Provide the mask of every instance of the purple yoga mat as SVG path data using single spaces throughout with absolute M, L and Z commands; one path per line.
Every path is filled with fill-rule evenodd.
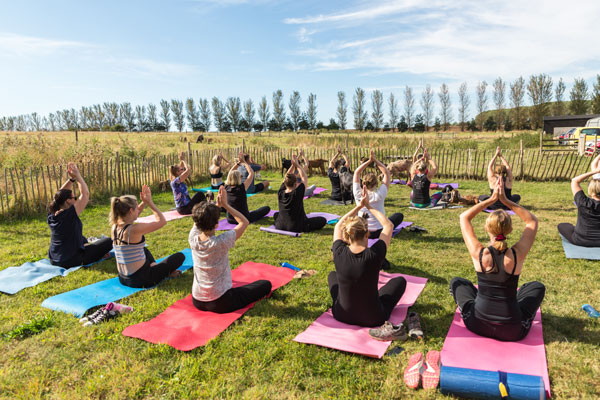
M 413 222 L 405 221 L 404 221 L 394 228 L 393 232 L 392 237 L 394 237 L 403 229 L 408 227 L 413 224 Z M 378 241 L 380 239 L 376 238 L 378 239 L 368 239 L 368 247 L 371 247 L 374 243 Z
M 238 225 L 236 224 L 232 224 L 228 222 L 226 218 L 219 220 L 219 222 L 216 231 L 229 230 L 235 229 L 234 228 Z M 271 217 L 278 211 L 272 210 L 266 214 L 265 218 L 267 217 Z
M 302 235 L 302 233 L 293 232 L 281 230 L 277 229 L 274 225 L 272 225 L 268 227 L 260 227 L 260 230 L 265 232 L 278 234 L 290 236 L 294 237 L 298 237 Z
M 503 210 L 505 211 L 510 215 L 516 215 L 516 213 L 514 211 L 510 210 Z M 493 212 L 497 210 L 485 209 L 484 208 L 484 212 L 488 213 L 492 213 Z
M 338 219 L 341 217 L 340 216 L 335 214 L 323 212 L 314 212 L 307 214 L 308 219 L 309 218 L 318 217 L 323 217 L 328 221 L 330 221 L 334 219 Z
M 326 188 L 318 187 L 316 187 L 313 192 L 310 196 L 304 196 L 303 200 L 304 199 L 305 200 L 318 194 L 323 192 L 327 190 Z

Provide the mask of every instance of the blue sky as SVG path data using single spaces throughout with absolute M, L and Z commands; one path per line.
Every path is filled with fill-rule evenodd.
M 236 96 L 258 102 L 264 94 L 270 102 L 273 90 L 282 89 L 287 100 L 293 90 L 300 90 L 304 107 L 309 93 L 317 94 L 319 118 L 325 122 L 335 116 L 336 92 L 344 90 L 350 103 L 353 90 L 358 86 L 368 90 L 380 89 L 387 95 L 392 92 L 401 98 L 404 86 L 410 85 L 418 99 L 425 85 L 430 84 L 437 91 L 444 81 L 454 95 L 462 82 L 466 80 L 472 98 L 470 116 L 475 116 L 474 88 L 479 80 L 491 83 L 498 75 L 509 81 L 541 72 L 566 81 L 568 91 L 575 77 L 585 77 L 590 87 L 600 70 L 600 54 L 597 43 L 600 2 L 595 0 L 566 2 L 553 0 L 505 1 L 372 0 L 324 1 L 218 0 L 124 1 L 107 0 L 100 2 L 58 0 L 57 1 L 5 2 L 0 7 L 3 22 L 0 31 L 0 116 L 50 112 L 108 101 L 138 104 L 157 103 L 162 99 L 208 98 Z

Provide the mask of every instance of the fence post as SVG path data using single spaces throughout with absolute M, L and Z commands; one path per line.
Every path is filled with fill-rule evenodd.
M 523 141 L 521 138 L 520 143 L 519 162 L 519 175 L 521 180 L 523 179 L 524 175 L 523 156 L 523 150 L 524 152 L 523 145 Z
M 116 173 L 117 177 L 119 193 L 121 193 L 122 187 L 122 182 L 121 169 L 119 152 L 117 151 L 116 153 L 115 164 L 117 175 Z
M 539 150 L 541 154 L 543 151 L 543 131 L 540 131 L 539 138 Z

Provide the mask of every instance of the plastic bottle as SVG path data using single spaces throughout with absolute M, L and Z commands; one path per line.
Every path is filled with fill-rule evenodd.
M 294 266 L 286 262 L 283 262 L 279 264 L 283 267 L 291 269 L 295 271 L 300 271 L 300 268 Z
M 589 304 L 584 304 L 582 307 L 582 308 L 590 317 L 594 318 L 598 318 L 600 317 L 600 313 Z

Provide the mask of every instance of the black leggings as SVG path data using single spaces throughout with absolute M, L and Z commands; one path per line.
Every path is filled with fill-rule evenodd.
M 182 215 L 190 215 L 194 206 L 204 201 L 206 201 L 206 195 L 202 192 L 198 192 L 190 199 L 189 203 L 185 206 L 177 208 L 178 213 Z
M 327 224 L 327 219 L 323 217 L 314 217 L 310 218 L 307 218 L 304 226 L 301 232 L 309 232 L 321 229 L 322 228 Z M 275 222 L 276 222 L 280 212 L 276 212 L 273 217 Z
M 263 206 L 256 210 L 252 211 L 250 211 L 248 216 L 247 217 L 249 223 L 253 223 L 265 217 L 270 211 L 271 210 L 269 206 Z M 227 221 L 232 224 L 237 224 L 237 222 L 233 216 L 228 215 Z
M 144 247 L 144 251 L 146 256 L 146 261 L 144 265 L 132 275 L 126 276 L 119 275 L 119 279 L 120 283 L 126 286 L 136 288 L 146 288 L 154 286 L 160 282 L 172 272 L 182 265 L 185 259 L 185 255 L 179 252 L 170 256 L 153 266 L 150 265 L 156 261 L 148 249 Z
M 255 184 L 253 189 L 252 190 L 248 190 L 247 193 L 251 194 L 253 193 L 257 193 L 262 191 L 265 190 L 265 187 L 263 183 L 261 182 L 262 183 Z
M 383 314 L 382 319 L 374 318 L 373 312 L 368 315 L 358 315 L 355 313 L 352 314 L 351 318 L 342 320 L 338 319 L 339 316 L 334 315 L 335 319 L 345 323 L 362 326 L 380 326 L 389 318 L 394 308 L 404 293 L 406 288 L 407 283 L 404 277 L 397 277 L 392 279 L 379 289 L 379 302 L 381 303 Z M 328 284 L 331 296 L 334 304 L 336 303 L 338 297 L 339 287 L 336 271 L 331 271 L 328 276 Z M 347 310 L 350 314 L 353 310 Z
M 578 236 L 577 241 L 573 235 L 575 228 L 575 226 L 569 223 L 560 223 L 557 227 L 560 234 L 569 242 L 577 246 L 588 247 L 600 247 L 600 244 L 595 241 L 583 240 Z
M 402 213 L 395 213 L 388 217 L 388 218 L 393 224 L 394 228 L 400 224 L 403 220 L 403 216 L 404 217 Z M 376 231 L 369 232 L 369 237 L 370 239 L 374 239 L 379 238 L 382 231 L 382 229 L 380 229 Z
M 271 291 L 272 286 L 270 281 L 266 280 L 259 280 L 240 287 L 232 288 L 225 292 L 222 296 L 215 300 L 206 302 L 200 301 L 192 298 L 194 306 L 201 311 L 208 311 L 218 313 L 229 313 L 242 308 L 268 295 Z
M 462 317 L 466 327 L 471 331 L 479 335 L 492 338 L 503 341 L 518 341 L 525 337 L 530 330 L 533 319 L 544 298 L 545 292 L 545 287 L 542 283 L 535 281 L 523 284 L 517 292 L 517 301 L 519 305 L 521 313 L 521 321 L 517 323 L 495 323 L 483 320 L 475 316 L 474 310 L 478 291 L 470 281 L 463 278 L 457 277 L 452 279 L 450 286 L 450 291 L 461 312 Z
M 501 209 L 508 210 L 510 209 L 501 202 L 502 201 L 497 201 L 488 207 L 488 209 L 493 210 Z M 521 196 L 517 194 L 512 194 L 509 198 L 511 201 L 518 204 L 521 200 Z M 486 195 L 480 195 L 479 198 L 479 202 L 482 202 L 490 198 L 492 196 Z
M 113 244 L 111 238 L 103 238 L 91 243 L 85 245 L 83 250 L 79 250 L 75 255 L 68 260 L 61 263 L 53 263 L 54 265 L 58 265 L 64 268 L 70 268 L 94 263 L 98 261 L 112 250 Z

